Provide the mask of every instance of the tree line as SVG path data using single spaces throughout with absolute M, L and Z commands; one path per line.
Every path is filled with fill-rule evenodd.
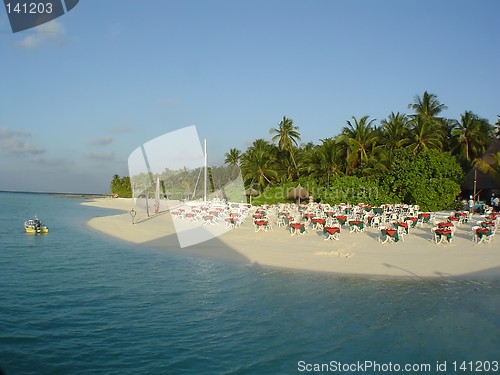
M 377 185 L 379 199 L 364 197 L 368 201 L 381 201 L 419 204 L 427 208 L 439 209 L 450 208 L 458 194 L 466 172 L 474 166 L 499 178 L 500 153 L 494 153 L 495 163 L 485 164 L 481 159 L 493 138 L 500 137 L 500 118 L 494 126 L 473 112 L 465 111 L 458 120 L 443 117 L 442 113 L 447 107 L 433 94 L 425 91 L 422 96 L 416 96 L 408 106 L 412 113 L 392 113 L 378 124 L 368 116 L 352 117 L 338 134 L 321 139 L 319 144 L 309 143 L 301 145 L 299 129 L 290 118 L 284 117 L 276 128 L 270 128 L 271 142 L 262 138 L 256 139 L 244 153 L 233 147 L 225 155 L 225 163 L 240 166 L 246 186 L 251 186 L 263 192 L 282 186 L 288 187 L 298 183 L 322 187 L 317 194 L 318 198 L 332 203 L 332 194 L 321 193 L 335 188 L 333 184 L 344 186 L 348 180 L 352 190 L 360 190 L 369 183 Z M 263 194 L 255 202 L 272 202 L 271 194 Z M 424 185 L 418 188 L 419 181 Z
M 447 107 L 439 101 L 436 95 L 425 91 L 422 96 L 416 96 L 408 106 L 412 113 L 392 113 L 378 123 L 368 116 L 352 117 L 339 133 L 320 139 L 318 144 L 311 143 L 301 144 L 299 129 L 290 118 L 284 116 L 275 128 L 270 129 L 271 141 L 258 137 L 244 152 L 232 147 L 225 155 L 225 163 L 228 168 L 223 168 L 217 173 L 225 176 L 237 166 L 241 171 L 245 187 L 257 189 L 261 194 L 253 200 L 256 204 L 280 202 L 287 199 L 286 191 L 300 184 L 309 189 L 315 200 L 330 203 L 356 203 L 361 202 L 369 204 L 392 203 L 418 204 L 424 209 L 434 210 L 455 208 L 466 173 L 473 167 L 490 174 L 500 181 L 500 151 L 492 155 L 494 163 L 487 163 L 481 158 L 494 138 L 500 139 L 500 117 L 494 125 L 471 111 L 466 111 L 457 119 L 443 118 L 442 113 Z M 198 171 L 194 170 L 171 171 L 166 168 L 160 177 L 171 194 L 183 194 L 192 190 Z M 130 178 L 114 175 L 111 184 L 111 193 L 127 198 L 132 195 Z M 222 188 L 222 183 L 214 183 L 215 168 L 209 171 L 210 191 Z

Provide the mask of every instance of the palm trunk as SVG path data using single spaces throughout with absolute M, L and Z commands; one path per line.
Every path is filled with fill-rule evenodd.
M 294 166 L 297 177 L 298 179 L 300 176 L 300 174 L 296 163 L 293 155 L 293 152 L 290 150 L 289 152 Z

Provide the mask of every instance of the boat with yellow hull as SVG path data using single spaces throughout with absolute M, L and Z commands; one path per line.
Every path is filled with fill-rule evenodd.
M 24 226 L 25 232 L 31 234 L 44 234 L 49 232 L 48 227 L 42 224 L 42 223 L 36 216 L 35 219 L 32 219 L 25 221 Z

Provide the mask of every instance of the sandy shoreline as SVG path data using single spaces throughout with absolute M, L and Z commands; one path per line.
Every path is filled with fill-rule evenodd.
M 120 210 L 121 212 L 91 219 L 88 223 L 89 227 L 104 234 L 132 243 L 155 247 L 180 253 L 241 262 L 263 266 L 351 275 L 378 277 L 497 279 L 500 275 L 500 248 L 495 237 L 490 243 L 475 244 L 472 240 L 471 223 L 458 227 L 452 243 L 434 243 L 429 224 L 421 228 L 415 228 L 398 243 L 379 243 L 378 238 L 379 231 L 375 228 L 368 228 L 364 233 L 350 233 L 347 229 L 342 231 L 339 241 L 325 241 L 322 232 L 310 229 L 304 236 L 292 235 L 285 229 L 274 226 L 272 230 L 255 232 L 251 220 L 247 220 L 241 227 L 229 231 L 221 236 L 196 245 L 181 248 L 179 244 L 170 213 L 165 210 L 148 218 L 145 210 L 136 207 L 136 224 L 132 225 L 132 220 L 129 211 L 133 206 L 132 199 L 119 199 L 103 198 L 83 203 L 82 205 Z M 478 215 L 471 221 L 481 220 Z

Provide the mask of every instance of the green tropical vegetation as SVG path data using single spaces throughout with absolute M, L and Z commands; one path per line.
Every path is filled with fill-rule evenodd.
M 500 152 L 491 155 L 488 163 L 482 158 L 494 138 L 500 139 L 500 115 L 495 125 L 471 111 L 464 111 L 457 120 L 443 117 L 442 113 L 447 108 L 434 93 L 425 92 L 420 96 L 416 95 L 408 107 L 412 113 L 390 113 L 386 118 L 379 121 L 366 115 L 349 119 L 338 134 L 329 133 L 316 144 L 312 143 L 301 144 L 299 128 L 292 119 L 284 116 L 278 124 L 270 129 L 270 141 L 258 137 L 244 152 L 232 147 L 225 155 L 225 167 L 209 168 L 209 192 L 217 191 L 240 170 L 246 187 L 258 190 L 260 195 L 251 199 L 254 204 L 275 203 L 288 200 L 287 192 L 299 184 L 307 189 L 315 200 L 332 204 L 361 202 L 366 204 L 397 203 L 417 204 L 424 210 L 438 210 L 455 208 L 467 172 L 474 167 L 500 180 Z M 182 196 L 191 193 L 191 197 L 199 197 L 199 192 L 193 192 L 200 175 L 199 169 L 173 171 L 166 169 L 161 175 L 164 193 Z M 111 192 L 120 196 L 131 195 L 130 180 L 115 175 L 111 184 Z M 142 180 L 151 182 L 151 176 L 135 176 L 133 183 L 137 185 Z
M 495 135 L 500 138 L 500 117 L 495 126 L 471 111 L 465 111 L 458 120 L 444 118 L 442 114 L 446 107 L 435 94 L 424 92 L 422 96 L 416 96 L 408 106 L 412 113 L 391 113 L 377 124 L 377 120 L 366 115 L 350 119 L 338 134 L 329 134 L 317 144 L 309 143 L 300 145 L 299 127 L 286 115 L 270 132 L 273 136 L 270 142 L 259 138 L 244 152 L 233 148 L 226 155 L 226 163 L 240 166 L 245 184 L 260 191 L 261 195 L 252 199 L 255 204 L 272 203 L 287 200 L 287 191 L 299 184 L 309 190 L 315 200 L 333 204 L 342 202 L 349 203 L 363 202 L 367 204 L 396 203 L 418 204 L 422 209 L 435 210 L 454 208 L 466 173 L 475 166 L 488 173 L 499 175 L 500 154 L 493 155 L 497 163 L 483 163 L 481 159 Z
M 130 178 L 129 176 L 120 177 L 120 176 L 115 174 L 110 184 L 110 189 L 112 194 L 115 196 L 121 197 L 128 198 L 132 197 L 132 192 Z

